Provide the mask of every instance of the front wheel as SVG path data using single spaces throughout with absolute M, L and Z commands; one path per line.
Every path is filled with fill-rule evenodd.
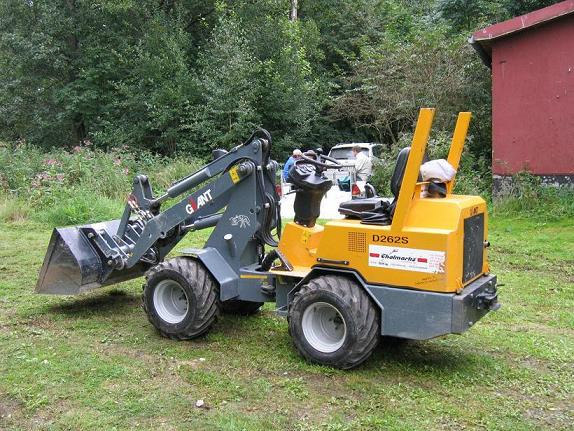
M 289 310 L 289 329 L 297 350 L 310 361 L 345 369 L 351 368 L 360 364 L 370 356 L 379 341 L 380 327 L 378 310 L 367 294 L 356 282 L 341 276 L 330 275 L 314 278 L 296 293 Z
M 150 269 L 146 275 L 147 282 L 144 286 L 143 299 L 143 306 L 149 320 L 162 335 L 169 338 L 182 340 L 196 338 L 206 333 L 215 322 L 219 313 L 219 289 L 217 284 L 202 264 L 192 259 L 185 257 L 177 257 L 161 263 Z

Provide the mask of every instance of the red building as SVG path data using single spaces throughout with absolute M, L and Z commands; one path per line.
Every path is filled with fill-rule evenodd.
M 492 168 L 496 186 L 500 184 L 504 177 L 523 171 L 542 176 L 545 182 L 574 184 L 574 0 L 568 0 L 485 28 L 474 33 L 469 41 L 487 66 L 492 69 Z

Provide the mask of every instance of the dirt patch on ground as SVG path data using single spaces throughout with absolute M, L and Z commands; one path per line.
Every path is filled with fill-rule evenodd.
M 519 401 L 521 415 L 526 419 L 535 423 L 543 429 L 550 429 L 554 430 L 569 429 L 574 419 L 574 411 L 572 408 L 572 400 L 560 400 L 554 397 L 550 399 L 544 396 L 529 394 L 517 388 L 518 389 L 501 391 L 501 395 L 506 398 L 510 398 Z M 550 387 L 549 390 L 555 393 Z
M 537 422 L 547 429 L 568 429 L 574 420 L 574 415 L 572 407 L 564 402 L 559 404 L 551 403 L 546 406 L 528 409 L 522 413 L 528 419 Z
M 9 325 L 1 324 L 0 325 L 0 334 L 5 335 L 7 335 L 11 334 L 11 330 Z
M 516 332 L 528 332 L 540 334 L 547 334 L 567 336 L 574 336 L 574 330 L 569 328 L 552 326 L 531 322 L 527 323 L 529 324 L 516 324 L 510 326 L 509 331 Z M 547 319 L 550 320 L 550 318 Z
M 114 343 L 107 343 L 103 345 L 96 346 L 95 350 L 100 354 L 104 356 L 110 356 L 115 355 L 127 357 L 139 361 L 143 362 L 147 364 L 156 364 L 164 359 L 162 356 L 155 354 L 150 354 L 144 351 L 137 349 L 128 347 L 122 344 Z
M 25 325 L 32 331 L 37 330 L 41 331 L 48 330 L 52 330 L 59 329 L 54 321 L 50 318 L 46 316 L 37 316 L 24 322 L 19 323 Z
M 21 420 L 23 415 L 23 406 L 17 401 L 5 395 L 0 394 L 0 429 L 6 428 L 10 425 L 14 425 L 18 424 Z

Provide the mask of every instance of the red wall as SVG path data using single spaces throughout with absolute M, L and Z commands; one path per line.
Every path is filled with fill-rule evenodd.
M 574 175 L 574 14 L 493 42 L 492 49 L 493 103 L 493 173 L 501 175 L 513 174 L 523 170 L 542 175 Z

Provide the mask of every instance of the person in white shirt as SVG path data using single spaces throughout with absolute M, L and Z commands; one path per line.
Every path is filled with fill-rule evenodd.
M 352 152 L 355 158 L 355 167 L 357 179 L 363 181 L 367 181 L 372 174 L 372 162 L 370 158 L 364 153 L 359 145 L 357 145 L 352 148 Z

